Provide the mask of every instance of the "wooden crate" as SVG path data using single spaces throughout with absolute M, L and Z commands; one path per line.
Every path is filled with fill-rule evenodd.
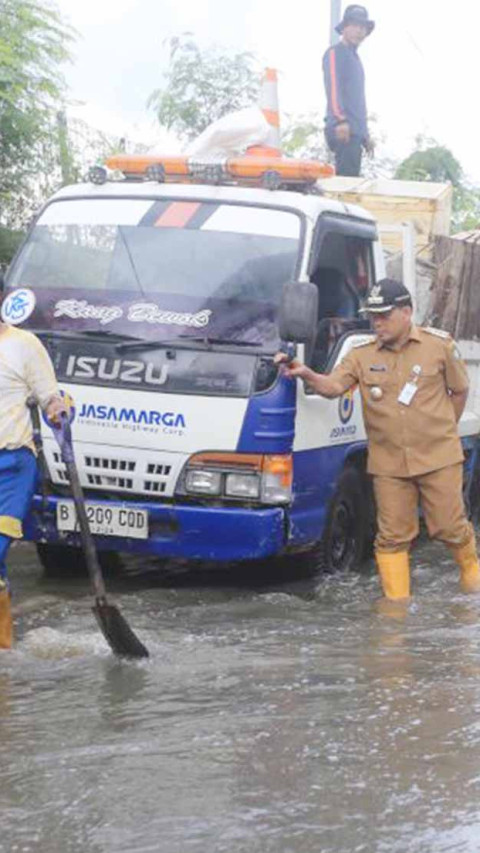
M 415 228 L 417 254 L 425 254 L 437 235 L 449 235 L 452 204 L 452 188 L 450 184 L 426 182 L 341 177 L 337 176 L 318 182 L 326 196 L 352 204 L 360 205 L 373 214 L 380 223 L 389 224 L 412 222 Z M 388 252 L 401 251 L 401 235 L 392 234 L 382 236 L 382 242 Z

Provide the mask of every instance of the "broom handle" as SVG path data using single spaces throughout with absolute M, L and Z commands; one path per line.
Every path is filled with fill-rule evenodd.
M 97 602 L 102 604 L 106 604 L 106 590 L 97 555 L 87 515 L 83 492 L 75 462 L 65 462 L 66 467 L 76 511 L 77 519 L 80 531 L 80 536 L 88 570 Z
M 33 443 L 36 451 L 40 478 L 43 508 L 46 508 L 48 501 L 48 486 L 49 472 L 45 457 L 41 432 L 40 418 L 39 414 L 37 401 L 35 397 L 31 396 L 27 398 L 26 404 L 29 410 L 32 426 L 32 431 Z
M 75 506 L 81 541 L 89 574 L 97 603 L 106 604 L 106 590 L 96 550 L 87 515 L 82 487 L 80 483 L 78 472 L 75 461 L 70 424 L 66 415 L 62 414 L 60 418 L 60 427 L 54 427 L 54 434 L 60 447 L 62 459 L 66 467 L 72 495 Z

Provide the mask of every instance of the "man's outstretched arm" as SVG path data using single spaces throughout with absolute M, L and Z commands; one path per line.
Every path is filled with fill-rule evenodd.
M 340 377 L 333 374 L 332 375 L 317 373 L 310 368 L 295 359 L 289 362 L 288 357 L 285 353 L 278 353 L 275 357 L 275 363 L 280 366 L 284 374 L 292 378 L 300 378 L 319 395 L 328 398 L 335 398 L 340 396 L 347 390 L 355 384 L 355 378 L 346 373 Z

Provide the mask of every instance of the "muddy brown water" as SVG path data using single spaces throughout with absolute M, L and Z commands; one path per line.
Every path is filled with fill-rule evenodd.
M 378 606 L 378 586 L 371 564 L 359 574 L 302 580 L 291 577 L 278 581 L 237 570 L 229 576 L 193 572 L 159 582 L 154 575 L 107 581 L 113 598 L 152 654 L 148 662 L 120 662 L 111 655 L 93 620 L 87 580 L 45 581 L 31 546 L 22 544 L 13 551 L 11 575 L 15 592 L 16 650 L 0 654 L 0 853 L 348 853 L 476 853 L 480 848 L 480 596 L 467 597 L 458 592 L 456 568 L 443 548 L 423 541 L 414 554 L 414 599 L 409 608 L 386 613 Z

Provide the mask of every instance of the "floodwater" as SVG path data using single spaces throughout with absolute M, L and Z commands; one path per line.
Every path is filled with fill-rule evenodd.
M 12 553 L 17 643 L 14 651 L 0 653 L 0 853 L 370 853 L 477 853 L 480 847 L 480 596 L 467 597 L 458 592 L 456 567 L 441 546 L 423 543 L 414 552 L 414 599 L 410 607 L 385 613 L 378 605 L 378 587 L 372 565 L 355 575 L 275 582 L 257 572 L 256 579 L 238 570 L 231 578 L 196 573 L 159 582 L 152 575 L 107 581 L 113 598 L 152 654 L 148 661 L 124 662 L 114 659 L 94 623 L 87 580 L 44 581 L 32 547 L 21 544 Z

